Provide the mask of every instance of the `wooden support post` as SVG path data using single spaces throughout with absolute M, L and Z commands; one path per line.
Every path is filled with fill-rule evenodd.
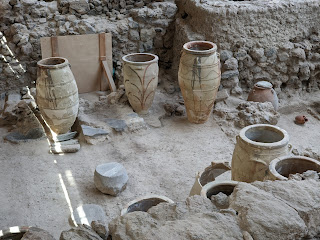
M 106 56 L 105 37 L 105 33 L 100 33 L 99 36 L 99 51 L 100 59 L 102 67 L 103 74 L 101 77 L 102 79 L 104 74 L 105 78 L 106 77 L 108 85 L 111 91 L 114 92 L 117 90 L 115 84 L 110 70 L 106 61 Z M 102 83 L 103 82 L 100 82 L 100 87 Z
M 52 53 L 52 57 L 58 57 L 59 55 L 58 41 L 57 36 L 55 36 L 51 37 L 51 39 Z

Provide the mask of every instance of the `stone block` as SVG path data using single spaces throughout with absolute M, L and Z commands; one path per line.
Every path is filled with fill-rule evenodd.
M 103 193 L 108 194 L 114 196 L 116 196 L 126 188 L 128 177 L 126 170 L 123 166 L 122 164 L 115 162 L 110 162 L 112 163 L 107 163 L 98 165 L 96 168 L 94 175 L 94 182 L 97 189 Z

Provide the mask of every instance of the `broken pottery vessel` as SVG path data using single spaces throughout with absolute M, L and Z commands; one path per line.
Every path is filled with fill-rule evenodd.
M 158 84 L 158 74 L 159 70 L 158 63 L 158 56 L 148 53 L 134 53 L 132 54 L 126 55 L 122 58 L 123 62 L 123 71 L 124 83 L 126 94 L 131 105 L 134 111 L 140 114 L 147 114 L 148 110 L 151 106 L 154 98 L 156 88 Z
M 142 211 L 146 212 L 152 207 L 158 205 L 158 204 L 163 202 L 168 203 L 174 203 L 172 200 L 164 196 L 156 195 L 149 195 L 139 198 L 136 199 L 128 203 L 125 208 L 121 210 L 121 216 L 131 212 L 138 211 Z
M 239 183 L 236 181 L 215 181 L 207 183 L 205 186 L 204 185 L 201 191 L 201 196 L 206 197 L 210 199 L 212 195 L 215 195 L 221 192 L 227 195 L 228 196 L 232 194 L 234 187 Z
M 317 172 L 320 172 L 320 162 L 314 159 L 308 157 L 302 156 L 284 156 L 275 159 L 271 161 L 269 165 L 268 174 L 265 178 L 265 180 L 288 180 L 289 175 L 291 174 L 295 174 L 299 173 L 301 174 L 309 170 L 313 170 Z
M 184 100 L 188 119 L 191 123 L 203 123 L 207 121 L 211 113 L 220 83 L 221 76 L 220 65 L 220 61 L 216 44 L 206 41 L 194 41 L 184 44 L 179 67 L 178 77 L 179 83 Z
M 260 81 L 256 83 L 253 88 L 250 92 L 248 96 L 247 101 L 260 102 L 271 102 L 273 106 L 276 111 L 278 110 L 278 99 L 277 95 L 275 91 L 272 87 L 272 85 L 270 82 L 264 81 Z
M 194 195 L 200 195 L 201 191 L 203 186 L 210 182 L 215 181 L 216 178 L 227 171 L 231 170 L 231 169 L 228 163 L 218 163 L 212 162 L 211 165 L 206 168 L 205 169 L 203 172 L 198 172 L 195 179 L 195 182 L 190 192 L 189 197 L 193 196 Z
M 239 135 L 236 137 L 237 141 L 233 154 L 232 161 L 232 180 L 247 182 L 249 183 L 255 181 L 263 181 L 267 172 L 269 164 L 272 160 L 278 157 L 288 155 L 293 147 L 289 143 L 289 136 L 287 132 L 279 127 L 267 124 L 256 124 L 245 127 L 241 130 Z
M 62 134 L 68 132 L 74 123 L 78 113 L 79 102 L 77 85 L 72 72 L 70 68 L 70 64 L 66 58 L 58 57 L 52 57 L 50 58 L 42 59 L 37 63 L 38 67 L 38 75 L 36 85 L 36 100 L 42 116 L 53 132 L 57 134 Z

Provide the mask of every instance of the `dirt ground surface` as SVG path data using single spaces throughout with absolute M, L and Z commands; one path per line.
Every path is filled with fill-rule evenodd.
M 122 208 L 130 201 L 138 197 L 150 194 L 164 195 L 175 201 L 184 201 L 188 196 L 193 183 L 196 172 L 204 169 L 213 161 L 231 161 L 236 137 L 228 137 L 212 117 L 204 124 L 199 125 L 188 123 L 186 116 L 176 117 L 167 117 L 162 120 L 163 127 L 159 128 L 150 127 L 136 132 L 113 135 L 111 139 L 94 145 L 81 144 L 81 150 L 77 153 L 61 155 L 53 155 L 48 152 L 48 143 L 46 139 L 18 144 L 4 142 L 3 137 L 7 132 L 7 128 L 0 128 L 0 160 L 1 164 L 0 171 L 0 229 L 6 229 L 13 226 L 37 226 L 50 232 L 54 237 L 58 239 L 62 231 L 70 228 L 68 221 L 70 210 L 84 204 L 98 204 L 102 206 L 110 220 L 119 215 Z M 319 115 L 312 106 L 312 102 L 319 101 L 319 93 L 305 94 L 280 102 L 280 110 L 281 116 L 277 125 L 287 131 L 290 137 L 290 143 L 301 152 L 308 148 L 318 156 L 320 155 L 320 126 Z M 114 161 L 121 163 L 127 170 L 129 177 L 127 188 L 117 197 L 113 197 L 100 193 L 95 187 L 93 180 L 94 168 L 99 164 Z M 304 126 L 297 125 L 293 122 L 295 115 L 308 115 L 309 121 Z M 311 116 L 307 110 L 310 106 L 317 115 Z M 153 105 L 158 105 L 160 100 L 158 94 Z M 241 129 L 233 129 L 237 132 Z

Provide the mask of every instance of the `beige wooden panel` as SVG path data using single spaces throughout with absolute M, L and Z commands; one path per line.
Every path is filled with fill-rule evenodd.
M 79 92 L 80 93 L 90 92 L 100 90 L 107 90 L 108 86 L 107 82 L 102 80 L 102 68 L 99 53 L 99 34 L 89 34 L 87 35 L 81 35 L 59 36 L 57 37 L 58 47 L 58 55 L 67 58 L 71 64 L 71 68 L 76 80 Z M 112 38 L 111 33 L 105 33 L 106 59 L 110 70 L 113 69 L 112 62 Z M 42 58 L 52 57 L 51 37 L 45 37 L 41 39 L 41 46 Z

